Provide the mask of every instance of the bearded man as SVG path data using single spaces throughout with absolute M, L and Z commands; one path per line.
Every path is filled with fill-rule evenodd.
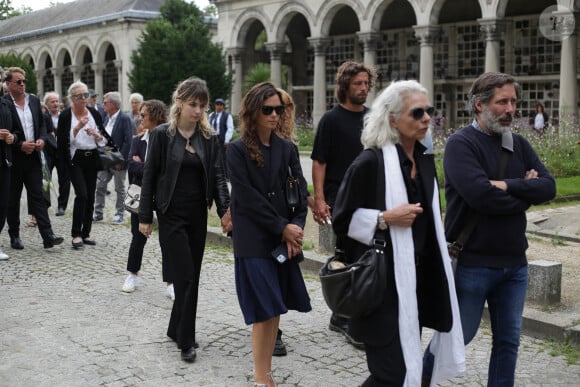
M 444 155 L 445 189 L 446 201 L 445 230 L 447 242 L 455 243 L 470 222 L 476 222 L 468 237 L 459 249 L 455 280 L 465 344 L 469 343 L 476 334 L 480 324 L 485 303 L 488 305 L 493 339 L 487 386 L 513 386 L 527 285 L 528 269 L 526 251 L 528 244 L 525 234 L 527 222 L 525 212 L 533 204 L 539 204 L 552 199 L 556 192 L 555 181 L 525 138 L 515 133 L 510 133 L 520 87 L 511 75 L 489 71 L 481 75 L 473 84 L 469 94 L 471 108 L 475 117 L 471 124 L 452 135 L 447 142 Z M 425 385 L 430 380 L 433 356 L 428 349 L 424 357 L 423 378 Z M 511 150 L 502 143 L 502 137 L 508 137 Z M 508 152 L 502 166 L 500 161 L 504 152 Z

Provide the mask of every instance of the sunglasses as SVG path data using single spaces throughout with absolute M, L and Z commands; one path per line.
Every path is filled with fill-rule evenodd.
M 90 94 L 87 92 L 85 93 L 81 93 L 73 95 L 71 96 L 74 98 L 78 100 L 89 98 Z
M 25 85 L 26 84 L 26 80 L 22 79 L 23 80 L 9 81 L 10 82 L 15 83 L 21 86 L 21 85 Z
M 284 105 L 281 105 L 277 106 L 262 106 L 261 109 L 262 114 L 266 115 L 266 116 L 270 115 L 275 111 L 278 116 L 282 115 L 283 114 L 285 110 L 285 106 Z
M 426 112 L 431 117 L 433 116 L 435 112 L 435 108 L 431 106 L 431 107 L 422 108 L 422 107 L 415 108 L 410 111 L 411 115 L 412 116 L 414 120 L 421 120 Z

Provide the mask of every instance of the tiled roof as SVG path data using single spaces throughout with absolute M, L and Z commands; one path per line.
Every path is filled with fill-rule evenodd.
M 7 42 L 46 34 L 57 31 L 70 29 L 104 22 L 117 20 L 121 18 L 138 19 L 153 19 L 159 16 L 159 10 L 164 0 L 76 0 L 76 1 L 58 5 L 40 10 L 27 14 L 0 21 L 0 42 Z

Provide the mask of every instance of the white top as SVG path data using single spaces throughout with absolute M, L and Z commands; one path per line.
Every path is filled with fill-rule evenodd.
M 93 114 L 88 113 L 88 122 L 79 130 L 75 138 L 73 130 L 79 123 L 79 121 L 73 113 L 72 116 L 70 132 L 70 150 L 71 158 L 74 157 L 76 150 L 93 150 L 100 146 L 104 146 L 107 144 L 107 140 L 103 135 L 99 142 L 96 141 L 94 137 L 87 134 L 86 129 L 90 128 L 94 128 L 98 130 L 96 123 L 92 115 Z

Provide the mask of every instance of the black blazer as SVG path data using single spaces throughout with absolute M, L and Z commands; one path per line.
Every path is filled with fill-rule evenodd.
M 41 104 L 39 98 L 32 94 L 28 94 L 29 106 L 33 118 L 34 134 L 34 140 L 42 139 L 45 143 L 46 146 L 48 141 L 47 136 L 46 124 L 42 113 Z M 26 140 L 23 127 L 20 121 L 20 119 L 13 100 L 10 94 L 5 94 L 2 98 L 5 100 L 12 114 L 13 132 L 15 136 L 14 149 L 18 150 L 12 155 L 15 157 L 23 157 L 26 155 L 20 150 L 22 143 Z M 40 164 L 40 158 L 37 151 L 33 153 L 38 161 Z
M 143 135 L 138 135 L 140 136 L 133 137 L 129 153 L 128 160 L 128 175 L 130 184 L 136 184 L 140 186 L 142 184 L 142 180 L 144 168 L 144 162 L 147 149 L 147 142 L 143 141 L 142 140 Z M 140 162 L 134 161 L 132 157 L 136 155 L 143 161 Z
M 66 160 L 67 165 L 72 165 L 72 162 L 70 152 L 70 135 L 72 119 L 72 111 L 70 107 L 60 113 L 57 130 L 57 157 L 62 160 Z M 94 108 L 86 106 L 96 123 L 98 128 L 101 132 L 105 130 L 103 126 L 103 122 L 99 113 Z M 96 167 L 100 169 L 100 165 Z
M 12 116 L 10 108 L 5 100 L 0 98 L 0 128 L 7 129 L 11 132 L 13 132 Z M 12 165 L 12 145 L 8 145 L 5 141 L 0 141 L 0 168 L 9 167 Z M 1 184 L 5 184 L 4 182 Z M 16 142 L 16 136 L 15 139 Z
M 272 164 L 258 167 L 255 161 L 250 159 L 247 148 L 240 139 L 230 143 L 227 149 L 227 158 L 228 174 L 232 187 L 232 210 L 234 253 L 235 257 L 269 257 L 273 249 L 280 244 L 283 230 L 288 223 L 292 223 L 304 228 L 307 213 L 306 188 L 306 182 L 303 176 L 298 155 L 294 144 L 272 133 L 270 141 Z M 302 199 L 302 206 L 296 210 L 292 216 L 289 212 L 284 193 L 284 187 L 288 173 L 288 166 L 290 166 L 294 177 L 299 179 Z M 270 181 L 265 181 L 260 172 L 260 168 L 270 168 Z
M 435 233 L 432 206 L 434 184 L 436 173 L 433 154 L 423 154 L 415 160 L 424 190 L 425 203 L 421 203 L 425 214 L 430 220 L 430 230 L 428 244 L 431 248 L 431 255 L 428 259 L 422 260 L 417 268 L 417 293 L 420 325 L 444 332 L 450 331 L 452 324 L 451 303 L 449 297 L 448 285 Z M 366 149 L 353 162 L 346 173 L 339 190 L 333 214 L 333 226 L 338 238 L 344 241 L 343 246 L 347 257 L 357 258 L 370 247 L 347 237 L 349 225 L 354 211 L 359 208 L 385 210 L 385 193 L 383 188 L 377 198 L 376 186 L 385 187 L 385 180 L 377 181 L 377 172 L 378 162 L 383 163 L 383 157 L 377 158 L 372 150 Z M 385 254 L 387 261 L 387 292 L 382 304 L 375 311 L 364 317 L 352 320 L 352 333 L 357 340 L 375 345 L 386 345 L 398 331 L 398 302 L 394 276 L 392 243 L 389 234 Z
M 173 137 L 168 134 L 169 124 L 162 124 L 153 130 L 149 139 L 148 154 L 143 173 L 141 196 L 139 211 L 139 223 L 151 224 L 153 220 L 153 209 L 165 213 L 170 204 L 185 151 L 186 139 L 177 132 Z M 224 169 L 223 155 L 218 138 L 214 134 L 206 140 L 197 129 L 192 138 L 192 145 L 202 162 L 204 169 L 207 205 L 210 209 L 214 200 L 216 203 L 218 216 L 223 217 L 229 206 L 229 194 Z

